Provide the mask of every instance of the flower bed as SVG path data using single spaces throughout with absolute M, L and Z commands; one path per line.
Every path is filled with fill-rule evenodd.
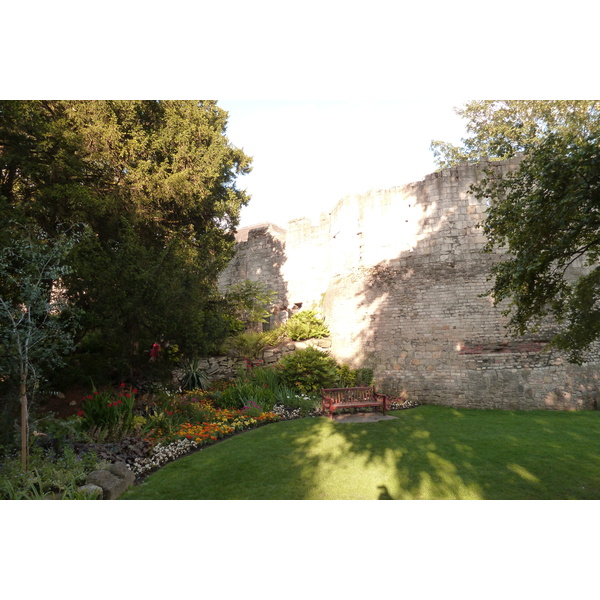
M 191 423 L 187 422 L 180 424 L 177 430 L 155 444 L 147 458 L 137 458 L 128 465 L 138 478 L 146 476 L 151 472 L 182 456 L 198 449 L 205 445 L 211 444 L 227 436 L 279 420 L 278 415 L 273 412 L 263 413 L 255 417 L 243 414 L 243 412 L 230 409 L 216 409 L 214 422 Z

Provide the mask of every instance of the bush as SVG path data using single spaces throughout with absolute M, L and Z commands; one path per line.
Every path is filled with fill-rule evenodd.
M 142 429 L 147 432 L 159 432 L 163 435 L 170 434 L 182 424 L 187 422 L 192 423 L 210 422 L 214 420 L 216 412 L 211 400 L 202 395 L 202 390 L 196 390 L 197 394 L 192 392 L 184 396 L 175 396 L 167 394 L 162 394 L 157 397 L 154 403 L 146 407 L 146 422 Z
M 235 356 L 248 359 L 256 359 L 265 349 L 268 345 L 268 337 L 262 332 L 247 331 L 231 337 L 226 340 L 225 345 L 225 350 Z
M 319 393 L 322 388 L 333 387 L 338 380 L 338 365 L 333 358 L 313 347 L 295 351 L 294 353 L 286 356 L 280 361 L 281 375 L 283 382 L 299 392 L 308 394 Z
M 28 468 L 24 473 L 22 469 L 20 460 L 16 455 L 4 457 L 0 474 L 0 499 L 42 499 L 46 494 L 54 492 L 61 493 L 84 484 L 87 474 L 95 469 L 98 459 L 97 455 L 93 452 L 78 454 L 68 447 L 58 454 L 51 450 L 45 450 L 34 446 L 31 450 L 28 463 Z
M 336 385 L 339 387 L 366 387 L 371 385 L 373 380 L 373 373 L 372 369 L 366 368 L 352 369 L 346 365 L 342 365 L 338 367 L 338 380 Z
M 94 437 L 105 440 L 118 440 L 128 435 L 134 429 L 133 414 L 133 408 L 137 391 L 136 389 L 125 390 L 125 384 L 121 384 L 121 391 L 117 394 L 112 390 L 101 392 L 95 391 L 86 398 L 80 412 L 82 419 L 82 429 Z
M 210 386 L 210 380 L 205 371 L 200 368 L 200 359 L 191 359 L 186 361 L 182 364 L 183 374 L 180 383 L 181 390 L 184 391 L 196 389 L 207 390 Z
M 239 382 L 224 391 L 221 396 L 218 402 L 221 407 L 241 410 L 245 406 L 253 402 L 262 407 L 264 411 L 271 411 L 277 400 L 274 391 L 264 385 L 260 386 L 252 382 Z
M 317 315 L 316 311 L 312 310 L 304 310 L 293 315 L 287 322 L 285 326 L 285 331 L 287 336 L 294 341 L 298 341 L 315 338 L 330 337 L 330 332 L 322 318 Z

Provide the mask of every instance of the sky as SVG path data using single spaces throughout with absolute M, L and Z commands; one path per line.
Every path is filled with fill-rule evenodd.
M 452 109 L 463 104 L 466 100 L 441 100 L 425 99 L 387 100 L 219 100 L 218 105 L 229 112 L 227 136 L 231 143 L 253 157 L 252 173 L 238 178 L 237 186 L 252 195 L 249 204 L 242 209 L 240 227 L 270 221 L 285 228 L 289 220 L 306 216 L 316 223 L 321 212 L 329 212 L 341 198 L 349 194 L 363 193 L 373 189 L 386 189 L 420 180 L 437 169 L 429 144 L 435 139 L 458 144 L 465 135 L 463 120 Z

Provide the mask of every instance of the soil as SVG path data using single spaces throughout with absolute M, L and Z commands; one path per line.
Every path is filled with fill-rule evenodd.
M 38 408 L 45 413 L 51 413 L 60 418 L 66 418 L 75 415 L 81 408 L 86 394 L 89 394 L 89 390 L 82 387 L 75 387 L 57 395 L 49 395 L 38 398 Z

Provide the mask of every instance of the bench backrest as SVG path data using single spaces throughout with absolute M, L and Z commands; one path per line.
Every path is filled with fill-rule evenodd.
M 353 388 L 342 388 L 322 389 L 322 397 L 323 399 L 327 398 L 332 399 L 334 403 L 358 403 L 368 401 L 372 401 L 374 398 L 375 387 L 355 387 Z

